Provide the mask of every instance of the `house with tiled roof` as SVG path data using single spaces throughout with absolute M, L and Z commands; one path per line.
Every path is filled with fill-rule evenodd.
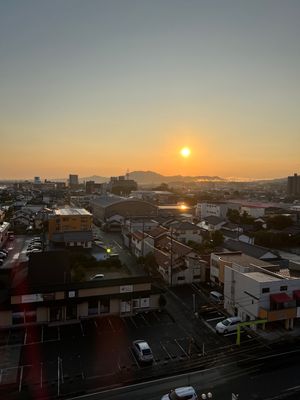
M 160 238 L 156 243 L 154 254 L 158 267 L 158 271 L 162 276 L 166 283 L 167 283 L 171 286 L 175 286 L 183 284 L 189 284 L 196 282 L 205 281 L 206 277 L 206 270 L 208 267 L 206 262 L 190 247 L 178 241 L 167 235 Z

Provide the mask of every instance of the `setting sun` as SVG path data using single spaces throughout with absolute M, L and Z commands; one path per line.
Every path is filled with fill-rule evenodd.
M 189 148 L 187 147 L 183 147 L 185 148 L 182 148 L 180 152 L 181 156 L 185 158 L 189 157 L 191 152 Z

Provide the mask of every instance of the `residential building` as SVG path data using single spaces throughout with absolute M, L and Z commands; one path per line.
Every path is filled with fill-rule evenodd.
M 223 247 L 231 251 L 240 251 L 245 254 L 260 260 L 267 261 L 278 264 L 284 265 L 284 262 L 276 251 L 260 246 L 254 245 L 240 241 L 230 239 L 225 241 Z
M 228 222 L 224 219 L 216 216 L 208 216 L 200 221 L 197 225 L 203 229 L 210 232 L 213 232 L 217 230 L 219 230 Z
M 234 203 L 222 202 L 205 202 L 201 203 L 196 204 L 196 210 L 195 212 L 197 217 L 201 219 L 211 216 L 223 218 L 226 218 L 228 210 L 231 209 L 235 209 L 239 211 L 240 207 L 239 204 Z
M 154 250 L 154 254 L 157 265 L 158 271 L 166 283 L 171 286 L 175 286 L 185 284 L 190 284 L 194 282 L 206 281 L 206 275 L 207 263 L 190 247 L 176 240 L 169 236 L 161 236 L 156 242 Z
M 178 198 L 178 195 L 168 191 L 150 190 L 139 190 L 135 191 L 132 191 L 130 196 L 138 198 L 142 200 L 151 202 L 157 204 L 175 204 Z
M 252 257 L 239 251 L 233 251 L 231 252 L 227 251 L 223 252 L 212 253 L 210 259 L 210 281 L 218 285 L 222 288 L 224 287 L 225 278 L 224 277 L 225 266 L 231 266 L 235 264 L 243 265 L 245 267 L 250 267 L 251 265 L 255 265 L 263 267 L 268 267 L 273 264 L 271 264 L 265 261 L 260 260 L 254 257 Z
M 174 238 L 179 241 L 183 243 L 187 243 L 190 241 L 197 243 L 202 243 L 203 238 L 201 234 L 202 230 L 200 227 L 195 224 L 185 221 L 175 221 L 169 225 L 169 228 Z
M 129 218 L 131 219 L 125 219 L 122 224 L 122 233 L 123 241 L 124 245 L 128 248 L 131 248 L 131 234 L 136 231 L 147 232 L 154 228 L 158 226 L 159 224 L 158 222 L 152 219 L 138 218 L 133 219 Z
M 53 215 L 49 215 L 48 228 L 49 240 L 54 243 L 60 243 L 69 246 L 91 247 L 92 243 L 92 214 L 86 210 L 81 208 L 61 208 L 53 211 Z
M 288 195 L 293 196 L 299 196 L 300 194 L 300 175 L 296 175 L 298 174 L 296 173 L 292 176 L 288 176 L 287 187 L 287 191 Z
M 267 325 L 276 323 L 278 327 L 283 326 L 287 329 L 293 329 L 294 324 L 294 320 L 300 316 L 300 280 L 299 273 L 295 276 L 291 270 L 274 266 L 270 270 L 256 265 L 245 265 L 238 263 L 234 263 L 230 266 L 225 265 L 224 278 L 224 306 L 228 313 L 233 315 L 237 315 L 244 321 L 248 321 L 260 319 L 265 320 Z
M 10 223 L 6 222 L 1 222 L 0 225 L 0 249 L 3 248 L 3 247 L 8 239 L 8 233 L 10 229 Z

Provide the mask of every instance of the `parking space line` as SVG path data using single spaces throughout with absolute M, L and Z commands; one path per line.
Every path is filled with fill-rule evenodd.
M 237 334 L 236 332 L 233 332 L 229 333 L 222 335 L 225 337 L 234 335 L 238 335 Z
M 22 385 L 23 375 L 23 370 L 24 366 L 21 366 L 21 369 L 19 383 L 19 392 L 21 392 Z
M 154 311 L 153 315 L 154 315 L 157 320 L 157 321 L 161 322 L 161 319 L 158 317 L 156 312 Z
M 80 324 L 82 335 L 83 336 L 85 336 L 84 330 L 82 324 L 82 323 L 80 320 Z
M 129 351 L 134 360 L 135 363 L 139 369 L 141 368 L 136 359 L 131 348 L 129 346 Z
M 95 327 L 98 328 L 98 325 L 96 320 L 93 320 Z
M 135 328 L 139 328 L 138 327 L 133 318 L 131 316 L 129 317 L 131 321 L 135 327 Z
M 219 319 L 223 319 L 225 317 L 214 317 L 216 318 L 211 318 L 206 320 L 207 322 L 214 321 Z
M 24 341 L 24 343 L 22 344 L 26 345 L 27 337 L 27 327 L 25 330 Z
M 142 312 L 141 314 L 140 314 L 142 318 L 146 324 L 146 325 L 150 327 L 151 325 L 146 319 L 143 314 Z
M 174 339 L 175 343 L 177 344 L 187 357 L 190 357 L 183 348 L 177 340 L 178 339 Z
M 161 341 L 160 344 L 162 348 L 168 356 L 171 360 L 172 358 L 172 357 L 166 348 L 162 343 Z
M 109 324 L 115 334 L 116 331 L 109 317 L 108 320 Z

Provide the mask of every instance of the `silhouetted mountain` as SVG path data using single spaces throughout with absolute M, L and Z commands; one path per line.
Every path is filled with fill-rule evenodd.
M 166 176 L 156 173 L 152 171 L 134 171 L 129 174 L 130 178 L 135 180 L 140 184 L 155 184 L 175 182 L 189 182 L 210 181 L 221 181 L 224 179 L 217 176 L 183 176 L 179 175 L 173 176 Z
M 210 181 L 222 181 L 224 179 L 217 176 L 194 176 L 196 177 L 188 176 L 183 176 L 179 175 L 171 176 L 165 176 L 152 171 L 134 171 L 129 173 L 129 178 L 134 180 L 140 184 L 157 184 L 175 182 L 187 182 Z M 94 175 L 93 176 L 80 178 L 80 182 L 89 181 L 91 180 L 100 183 L 107 182 L 110 178 Z

